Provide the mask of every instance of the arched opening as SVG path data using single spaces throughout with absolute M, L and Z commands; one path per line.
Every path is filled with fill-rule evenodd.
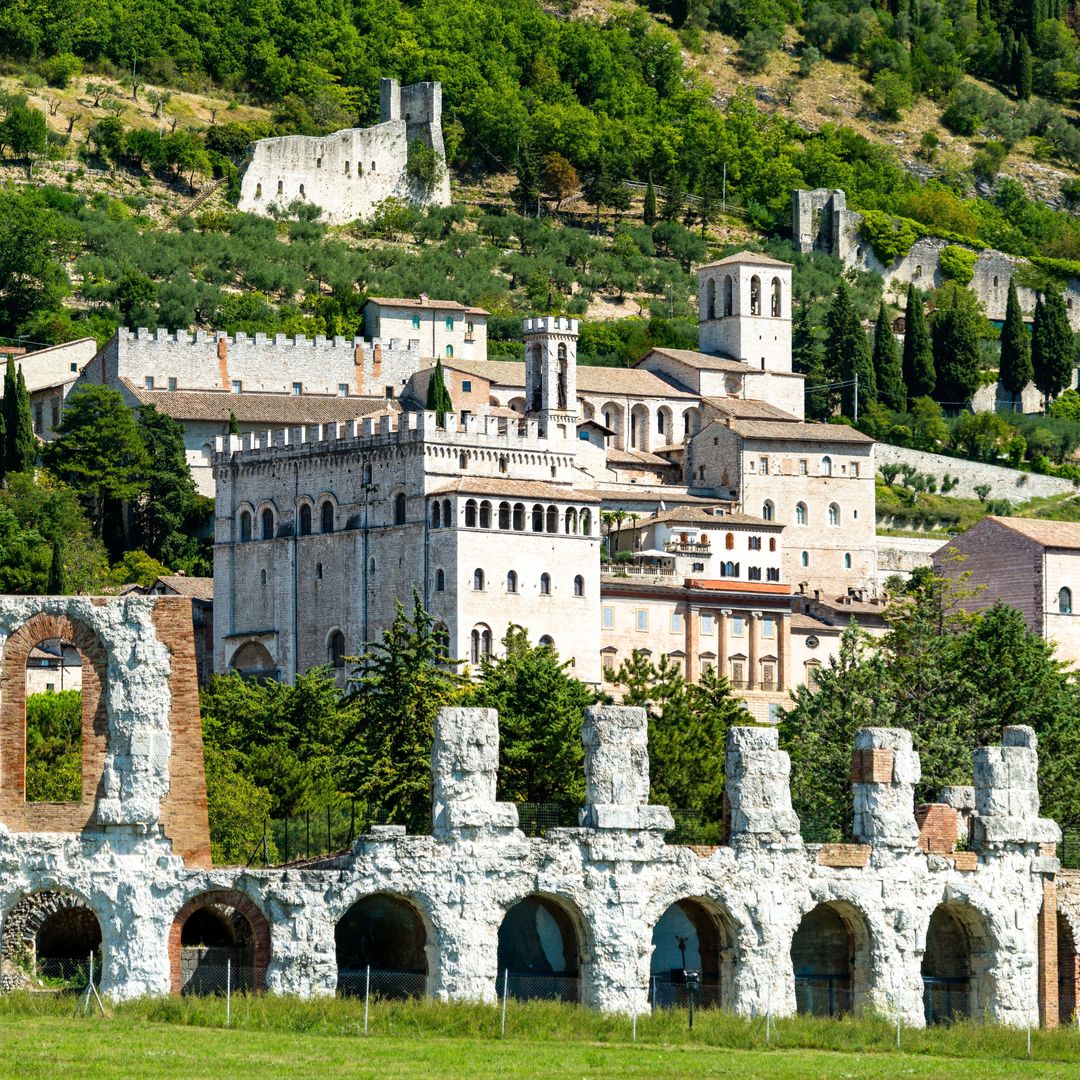
M 479 528 L 490 529 L 492 524 L 492 504 L 486 500 L 481 502 L 479 509 Z
M 239 538 L 241 542 L 246 542 L 252 540 L 252 516 L 249 510 L 243 510 L 240 515 L 239 522 Z
M 716 318 L 716 290 L 715 279 L 710 277 L 706 283 L 705 319 L 711 320 Z
M 398 492 L 394 498 L 394 525 L 404 525 L 406 522 L 406 514 L 407 506 L 406 497 L 403 492 Z
M 650 1001 L 654 1007 L 686 1007 L 689 1003 L 684 971 L 698 972 L 701 990 L 695 997 L 694 1006 L 719 1006 L 733 999 L 736 933 L 731 919 L 712 902 L 701 899 L 682 899 L 668 907 L 654 926 L 652 937 L 653 952 L 650 967 Z
M 59 638 L 47 638 L 30 647 L 26 660 L 25 687 L 25 802 L 30 803 L 77 803 L 83 798 L 83 744 L 84 716 L 82 687 L 83 659 L 78 649 L 71 643 Z
M 527 385 L 531 390 L 529 397 L 529 406 L 532 411 L 537 412 L 543 408 L 543 400 L 542 351 L 540 345 L 534 345 L 528 349 L 528 362 Z
M 414 905 L 400 897 L 388 894 L 375 894 L 359 899 L 340 919 L 335 929 L 335 939 L 339 995 L 364 995 L 370 976 L 370 992 L 385 999 L 405 999 L 423 996 L 427 974 L 427 934 L 423 920 Z
M 506 591 L 510 594 L 516 594 L 518 590 L 518 576 L 516 572 L 512 570 L 507 573 L 506 584 Z
M 639 404 L 632 407 L 630 429 L 630 448 L 644 451 L 648 451 L 650 447 L 649 412 L 647 406 Z
M 262 511 L 261 518 L 261 538 L 265 541 L 274 539 L 274 514 L 272 509 L 268 507 Z
M 1059 910 L 1057 916 L 1057 947 L 1059 990 L 1059 1022 L 1064 1025 L 1075 1024 L 1080 984 L 1080 960 L 1078 956 L 1076 942 L 1070 922 Z
M 752 275 L 750 283 L 750 314 L 753 316 L 760 316 L 761 312 L 761 283 L 758 275 Z
M 624 411 L 621 405 L 614 402 L 608 402 L 603 405 L 599 413 L 605 426 L 613 431 L 613 445 L 619 449 L 625 449 L 624 426 Z
M 826 455 L 822 459 L 822 475 L 828 477 L 832 477 L 832 462 L 830 457 Z
M 432 502 L 431 517 L 431 524 L 432 528 L 440 528 L 442 525 L 441 503 L 437 500 Z
M 1059 614 L 1072 614 L 1072 595 L 1071 590 L 1067 587 L 1063 587 L 1059 590 L 1058 599 Z
M 48 890 L 25 896 L 12 908 L 3 921 L 3 936 L 0 942 L 0 984 L 5 989 L 23 988 L 31 989 L 45 985 L 74 992 L 86 989 L 92 955 L 95 983 L 100 984 L 102 972 L 102 932 L 97 916 L 83 900 L 67 892 Z
M 449 528 L 453 526 L 453 521 L 451 503 L 449 499 L 444 499 L 442 504 L 443 512 L 442 510 L 443 527 Z
M 516 503 L 513 507 L 512 520 L 513 531 L 524 531 L 525 527 L 525 509 L 524 505 L 520 503 Z
M 323 501 L 320 509 L 321 521 L 320 525 L 322 533 L 332 533 L 334 530 L 334 505 L 332 501 L 328 499 Z
M 246 678 L 276 678 L 277 672 L 276 666 L 267 648 L 261 642 L 252 641 L 244 643 L 234 654 L 230 666 L 237 673 Z
M 560 342 L 557 348 L 557 406 L 559 410 L 566 410 L 568 406 L 567 386 L 568 380 L 568 356 L 566 343 Z
M 441 568 L 436 570 L 435 585 L 435 592 L 441 592 L 445 591 L 445 573 Z
M 270 954 L 270 927 L 264 915 L 246 895 L 237 891 L 203 893 L 189 901 L 178 913 L 170 930 L 169 949 L 173 993 L 199 995 L 224 994 L 231 981 L 232 991 L 251 992 L 266 990 L 266 971 Z
M 492 634 L 490 628 L 484 624 L 478 624 L 472 631 L 470 637 L 470 658 L 473 665 L 478 666 L 492 654 Z
M 549 635 L 544 634 L 540 637 L 537 644 L 541 647 L 545 647 L 554 650 L 555 644 L 553 638 Z
M 465 505 L 465 523 L 466 527 L 475 527 L 477 523 L 477 502 L 473 499 L 468 499 Z
M 733 283 L 731 275 L 725 275 L 723 283 L 723 316 L 728 317 L 733 314 Z
M 574 597 L 584 597 L 585 593 L 585 586 L 584 577 L 581 575 L 576 575 L 574 579 Z
M 346 646 L 344 633 L 338 629 L 331 633 L 327 648 L 328 664 L 336 671 L 344 670 L 345 664 Z
M 774 518 L 775 508 L 773 502 L 770 500 L 766 500 L 763 505 L 762 510 L 762 518 L 767 521 L 772 521 Z
M 774 318 L 780 318 L 782 309 L 781 300 L 781 282 L 779 276 L 773 276 L 771 284 L 771 316 Z
M 582 935 L 579 930 L 580 919 L 565 902 L 546 895 L 531 895 L 508 910 L 499 929 L 497 958 L 499 979 L 505 978 L 508 993 L 521 1000 L 537 999 L 576 1002 L 580 1000 L 580 974 L 582 962 Z
M 869 977 L 869 936 L 862 918 L 850 904 L 834 901 L 818 905 L 803 917 L 792 941 L 791 954 L 795 985 L 797 1013 L 805 1015 L 824 1016 L 840 1016 L 855 1011 L 865 993 Z
M 474 591 L 484 591 L 485 587 L 485 575 L 483 569 L 479 568 L 475 568 L 473 576 L 473 587 Z
M 795 512 L 795 521 L 796 525 L 803 526 L 807 525 L 808 519 L 807 507 L 805 503 L 800 502 L 796 505 Z
M 498 511 L 498 526 L 500 530 L 509 530 L 511 526 L 511 508 L 509 503 L 504 501 L 499 504 Z
M 840 510 L 837 504 L 834 503 L 829 505 L 828 510 L 828 523 L 830 527 L 837 527 L 840 523 Z
M 538 504 L 533 506 L 531 513 L 531 527 L 533 532 L 543 532 L 544 528 L 544 507 Z
M 991 942 L 985 920 L 974 908 L 964 903 L 948 903 L 937 906 L 930 918 L 922 964 L 924 1012 L 927 1025 L 946 1024 L 958 1019 L 982 1020 L 992 996 L 990 969 Z
M 553 506 L 548 506 L 546 513 L 546 531 L 549 533 L 558 533 L 559 514 L 557 507 Z
M 550 595 L 551 591 L 551 579 L 549 574 L 543 573 L 540 578 L 540 595 Z
M 657 433 L 660 438 L 659 441 L 666 445 L 670 445 L 674 440 L 674 429 L 671 409 L 667 406 L 661 406 L 657 412 Z
M 570 535 L 577 533 L 577 510 L 573 507 L 568 507 L 565 512 L 564 517 L 564 532 Z
M 592 515 L 589 508 L 583 508 L 579 519 L 580 531 L 582 535 L 592 536 Z
M 305 503 L 300 506 L 298 516 L 298 536 L 305 536 L 310 535 L 312 528 L 312 514 L 310 505 Z

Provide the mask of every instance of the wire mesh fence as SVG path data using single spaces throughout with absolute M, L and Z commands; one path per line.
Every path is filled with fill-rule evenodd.
M 820 976 L 796 976 L 795 984 L 796 1010 L 798 1014 L 819 1017 L 837 1017 L 852 1013 L 854 1004 L 852 988 L 848 979 L 834 976 L 824 975 Z
M 505 972 L 500 989 L 507 997 L 520 1001 L 538 1000 L 576 1003 L 580 1001 L 580 982 L 577 974 L 559 973 L 525 973 Z
M 555 802 L 517 804 L 520 830 L 528 837 L 543 837 L 553 828 L 578 827 L 580 807 L 575 804 Z
M 703 982 L 696 988 L 688 987 L 685 982 L 674 979 L 670 974 L 660 974 L 651 976 L 649 992 L 649 1004 L 652 1009 L 688 1009 L 692 998 L 695 1009 L 722 1007 L 721 988 L 718 983 Z
M 339 996 L 396 1000 L 419 999 L 425 995 L 427 979 L 425 973 L 418 971 L 365 968 L 338 968 L 338 992 Z
M 60 988 L 75 990 L 84 989 L 89 982 L 90 970 L 89 955 L 79 957 L 37 957 L 35 965 L 35 975 L 39 981 Z M 95 984 L 100 986 L 102 965 L 97 954 L 93 975 Z
M 1062 838 L 1058 848 L 1058 854 L 1063 868 L 1072 869 L 1080 869 L 1080 824 L 1074 823 L 1062 824 Z
M 949 1024 L 955 1021 L 971 1019 L 972 1011 L 972 998 L 970 984 L 968 979 L 932 978 L 923 978 L 923 994 L 924 1012 L 927 1025 Z
M 1058 1007 L 1059 1023 L 1073 1025 L 1077 1023 L 1077 979 L 1075 973 L 1067 972 L 1059 974 L 1059 984 Z
M 253 993 L 257 990 L 254 967 L 250 964 L 210 963 L 202 962 L 182 975 L 181 994 L 193 996 L 224 996 L 231 994 Z

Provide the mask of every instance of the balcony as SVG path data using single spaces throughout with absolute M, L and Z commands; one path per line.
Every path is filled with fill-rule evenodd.
M 475 343 L 476 338 L 474 333 L 466 333 L 464 336 L 464 343 Z
M 671 541 L 667 541 L 664 545 L 664 551 L 669 554 L 674 554 L 697 555 L 707 556 L 711 554 L 712 550 L 709 544 L 704 544 L 695 542 Z

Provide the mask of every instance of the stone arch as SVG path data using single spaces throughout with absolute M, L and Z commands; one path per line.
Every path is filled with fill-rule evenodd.
M 506 978 L 507 992 L 519 999 L 555 1000 L 578 1003 L 582 998 L 582 980 L 586 974 L 588 951 L 587 925 L 577 904 L 568 898 L 547 892 L 538 892 L 524 896 L 506 908 L 498 933 L 497 966 L 499 980 Z
M 791 958 L 795 987 L 796 1010 L 800 1015 L 839 1016 L 861 1009 L 867 1000 L 871 974 L 870 935 L 866 919 L 849 901 L 831 900 L 819 904 L 804 914 L 792 939 Z
M 603 424 L 614 432 L 614 446 L 619 449 L 625 449 L 625 438 L 624 409 L 619 403 L 609 401 L 604 404 L 600 410 L 600 414 Z
M 94 954 L 95 983 L 100 984 L 102 975 L 102 927 L 96 912 L 86 899 L 67 889 L 43 889 L 22 896 L 11 908 L 3 919 L 0 937 L 0 991 L 29 986 L 38 978 L 57 978 L 84 986 L 88 973 L 90 954 Z
M 91 822 L 102 779 L 108 747 L 108 720 L 106 706 L 107 653 L 101 639 L 77 617 L 39 612 L 10 634 L 4 643 L 0 671 L 0 820 L 16 827 L 47 831 L 80 831 Z M 34 803 L 31 814 L 25 800 L 26 744 L 25 734 L 26 664 L 31 649 L 40 641 L 53 638 L 70 643 L 82 657 L 82 794 L 77 803 Z
M 982 1020 L 992 1016 L 996 990 L 993 969 L 994 945 L 988 922 L 984 915 L 968 902 L 948 900 L 934 908 L 927 925 L 922 964 L 924 1012 L 927 1025 L 951 1023 L 954 1019 Z
M 257 641 L 249 641 L 242 644 L 234 653 L 229 665 L 233 670 L 246 677 L 254 677 L 267 676 L 276 671 L 276 664 L 266 646 Z
M 730 914 L 714 900 L 699 896 L 677 899 L 663 911 L 653 926 L 650 971 L 650 999 L 654 1007 L 681 1007 L 687 1003 L 686 994 L 677 974 L 684 965 L 682 943 L 685 949 L 685 969 L 699 971 L 701 980 L 701 992 L 694 1003 L 703 1006 L 722 1006 L 734 1001 L 734 993 L 738 937 L 736 924 Z
M 683 437 L 691 437 L 695 435 L 700 431 L 701 423 L 701 415 L 700 410 L 695 406 L 684 411 L 683 416 Z
M 705 319 L 712 320 L 716 318 L 716 283 L 714 278 L 710 276 L 706 282 L 706 290 Z
M 733 281 L 731 275 L 727 274 L 724 278 L 722 291 L 723 311 L 723 317 L 729 317 L 733 315 Z
M 761 279 L 756 273 L 750 277 L 750 316 L 760 316 L 762 312 Z
M 674 431 L 673 416 L 671 408 L 666 405 L 662 405 L 657 412 L 657 432 L 659 444 L 667 445 L 671 445 L 676 439 Z
M 224 992 L 224 972 L 212 969 L 224 968 L 231 960 L 233 988 L 257 992 L 266 990 L 266 975 L 271 953 L 270 924 L 260 908 L 243 892 L 236 890 L 218 890 L 201 893 L 188 900 L 178 912 L 169 930 L 168 945 L 172 994 Z
M 639 403 L 633 406 L 631 410 L 630 427 L 630 448 L 647 452 L 650 448 L 650 411 L 646 405 Z
M 774 276 L 771 281 L 771 300 L 770 313 L 773 318 L 780 318 L 782 314 L 782 286 L 779 276 Z
M 408 897 L 393 892 L 377 892 L 360 897 L 342 915 L 335 926 L 335 944 L 339 995 L 359 995 L 365 992 L 369 965 L 371 992 L 385 998 L 400 999 L 423 996 L 429 975 L 429 955 L 433 954 L 434 945 L 423 910 Z

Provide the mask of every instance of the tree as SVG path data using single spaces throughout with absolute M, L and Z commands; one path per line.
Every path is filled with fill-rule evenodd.
M 1017 49 L 1015 84 L 1018 100 L 1027 101 L 1031 96 L 1033 87 L 1034 65 L 1032 52 L 1026 36 L 1021 35 Z
M 4 395 L 2 405 L 2 429 L 4 437 L 0 467 L 0 476 L 24 471 L 32 467 L 36 461 L 38 449 L 30 409 L 30 400 L 21 366 L 17 370 L 13 358 L 8 356 L 4 381 Z
M 841 279 L 826 317 L 825 366 L 826 373 L 837 382 L 852 384 L 841 387 L 841 412 L 845 415 L 854 416 L 877 396 L 869 343 L 853 304 L 849 286 Z
M 552 152 L 545 155 L 541 162 L 540 175 L 540 192 L 555 200 L 555 211 L 558 212 L 563 201 L 579 189 L 579 180 L 577 172 L 569 161 L 559 153 Z
M 794 371 L 805 376 L 805 411 L 808 418 L 824 421 L 832 415 L 835 405 L 835 392 L 826 388 L 829 381 L 824 366 L 823 347 L 810 321 L 810 305 L 804 302 L 799 305 L 794 321 L 792 341 L 793 365 Z
M 1052 399 L 1068 385 L 1072 372 L 1074 347 L 1072 333 L 1064 300 L 1060 292 L 1055 289 L 1051 289 L 1037 299 L 1032 332 L 1031 351 L 1034 383 L 1044 397 L 1044 408 L 1048 409 Z
M 51 555 L 48 544 L 36 529 L 21 525 L 15 513 L 8 508 L 0 508 L 0 593 L 11 593 L 29 595 L 40 595 L 47 592 Z
M 900 356 L 888 317 L 884 301 L 881 302 L 875 328 L 872 362 L 875 377 L 878 399 L 889 408 L 898 411 L 903 411 L 906 405 L 907 393 L 904 383 Z
M 235 413 L 230 412 L 229 419 L 229 434 L 231 435 L 240 436 L 240 427 Z
M 583 710 L 597 699 L 595 693 L 568 672 L 568 663 L 560 660 L 552 646 L 532 646 L 524 629 L 511 626 L 502 640 L 503 656 L 483 658 L 478 682 L 465 693 L 465 705 L 498 709 L 500 736 L 499 798 L 515 802 L 558 802 L 579 805 L 584 796 L 583 751 L 581 736 Z
M 26 700 L 26 798 L 28 802 L 76 802 L 82 798 L 82 695 L 80 690 L 61 690 L 30 695 Z
M 73 391 L 68 397 L 61 422 L 55 430 L 57 438 L 46 446 L 43 456 L 47 466 L 55 475 L 78 491 L 88 512 L 94 533 L 103 540 L 113 557 L 119 557 L 126 545 L 128 529 L 124 504 L 133 502 L 145 493 L 149 458 L 132 410 L 126 405 L 120 392 L 102 385 L 90 384 Z
M 428 384 L 426 404 L 426 409 L 436 413 L 438 426 L 443 426 L 446 414 L 454 410 L 453 401 L 446 385 L 441 359 L 437 359 L 436 365 Z
M 205 771 L 212 860 L 217 865 L 246 865 L 261 844 L 271 814 L 272 798 L 269 792 L 253 782 L 238 769 L 231 755 L 209 744 L 205 748 Z M 276 858 L 276 849 L 268 837 L 268 855 Z
M 909 284 L 905 313 L 905 329 L 902 356 L 902 373 L 907 392 L 911 398 L 930 397 L 934 394 L 937 378 L 934 362 L 934 355 L 929 332 L 926 323 L 922 300 L 913 284 Z
M 1033 378 L 1030 335 L 1025 325 L 1018 298 L 1015 282 L 1010 279 L 1005 318 L 1001 333 L 1001 346 L 999 368 L 999 384 L 1008 394 L 1016 405 L 1023 390 Z
M 644 198 L 643 211 L 643 220 L 645 225 L 651 227 L 654 225 L 657 219 L 657 204 L 655 187 L 652 178 L 651 173 L 648 179 Z
M 441 155 L 431 146 L 419 139 L 414 139 L 408 144 L 406 172 L 410 182 L 423 199 L 428 197 L 441 183 L 447 171 Z
M 45 114 L 23 103 L 14 105 L 0 124 L 0 143 L 10 148 L 16 157 L 25 158 L 32 171 L 33 158 L 45 153 L 47 142 L 47 123 Z
M 932 318 L 932 342 L 935 369 L 937 374 L 936 399 L 950 408 L 961 407 L 967 404 L 978 388 L 980 363 L 979 340 L 983 321 L 977 298 L 971 291 L 953 282 L 947 282 L 937 293 L 937 307 Z
M 49 595 L 63 595 L 68 592 L 67 581 L 63 559 L 63 545 L 58 537 L 52 541 L 51 561 L 47 589 Z
M 439 709 L 450 704 L 463 679 L 452 670 L 453 659 L 432 615 L 425 610 L 418 593 L 414 593 L 411 615 L 398 603 L 393 624 L 383 632 L 381 641 L 364 643 L 351 677 L 354 688 L 350 698 L 359 715 L 349 735 L 348 785 L 354 794 L 367 802 L 368 813 L 378 820 L 406 823 L 413 831 L 426 831 L 430 821 L 430 756 L 434 733 L 434 718 Z

